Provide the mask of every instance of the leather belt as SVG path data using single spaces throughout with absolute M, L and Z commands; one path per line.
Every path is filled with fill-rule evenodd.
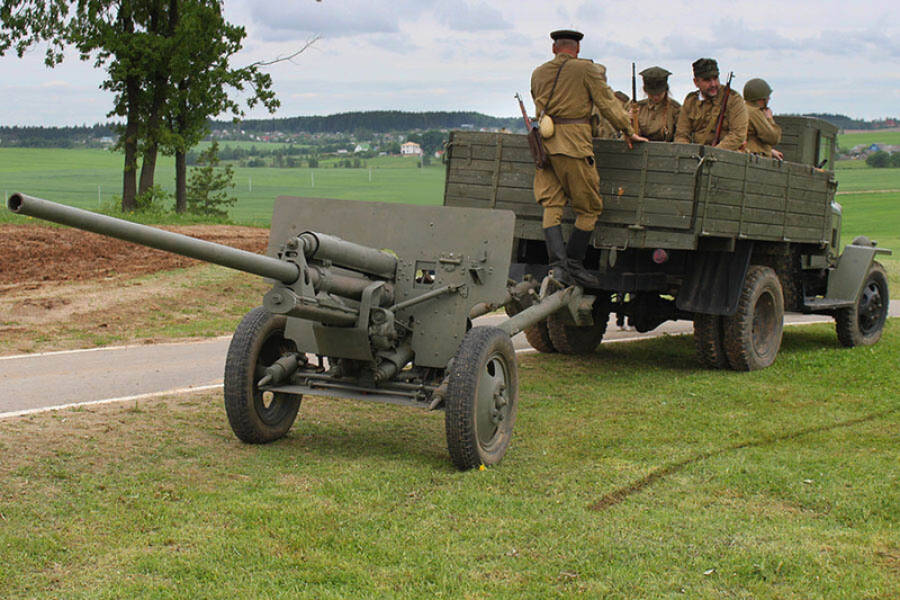
M 574 118 L 564 118 L 556 117 L 551 115 L 552 120 L 556 124 L 590 124 L 590 117 Z

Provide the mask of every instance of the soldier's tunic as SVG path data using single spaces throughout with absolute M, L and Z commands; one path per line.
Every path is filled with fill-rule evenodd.
M 605 68 L 600 68 L 590 60 L 574 58 L 566 54 L 561 53 L 534 70 L 531 81 L 531 92 L 539 115 L 543 112 L 549 98 L 548 114 L 554 117 L 555 134 L 543 141 L 550 159 L 550 167 L 536 170 L 534 180 L 534 195 L 544 209 L 542 227 L 547 228 L 560 224 L 564 207 L 569 199 L 576 214 L 576 228 L 591 231 L 603 207 L 599 191 L 599 177 L 595 167 L 590 119 L 594 107 L 617 128 L 629 135 L 633 133 L 627 114 L 606 83 Z M 560 75 L 551 99 L 550 93 L 558 71 Z
M 639 135 L 646 137 L 651 141 L 673 142 L 675 135 L 677 122 L 681 106 L 678 102 L 671 98 L 666 97 L 660 103 L 652 104 L 649 97 L 637 102 Z
M 746 106 L 749 122 L 745 152 L 771 157 L 773 147 L 780 142 L 782 133 L 781 127 L 765 114 L 764 109 L 747 102 Z
M 675 142 L 711 145 L 715 137 L 716 124 L 720 112 L 722 88 L 717 96 L 711 99 L 702 99 L 699 90 L 689 93 L 682 105 L 676 127 Z M 748 123 L 748 118 L 744 100 L 739 94 L 732 90 L 726 106 L 721 138 L 716 147 L 731 150 L 738 150 L 743 144 L 746 138 Z

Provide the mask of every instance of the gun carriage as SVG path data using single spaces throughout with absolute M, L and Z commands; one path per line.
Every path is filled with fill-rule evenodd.
M 16 193 L 7 202 L 12 211 L 198 259 L 261 276 L 272 285 L 261 306 L 248 313 L 237 327 L 227 354 L 224 378 L 224 400 L 228 420 L 236 436 L 247 443 L 265 443 L 281 438 L 294 423 L 303 395 L 351 398 L 444 410 L 447 443 L 452 461 L 460 470 L 499 462 L 507 449 L 517 413 L 517 366 L 510 336 L 567 308 L 573 321 L 589 327 L 594 299 L 575 287 L 557 291 L 539 303 L 533 279 L 510 284 L 508 276 L 515 215 L 507 211 L 280 197 L 275 202 L 267 256 L 256 254 Z M 472 326 L 472 319 L 502 307 L 513 316 L 496 327 Z

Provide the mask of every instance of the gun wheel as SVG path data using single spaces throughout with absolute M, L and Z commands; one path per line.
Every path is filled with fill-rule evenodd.
M 732 316 L 724 318 L 724 346 L 730 367 L 735 370 L 746 371 L 761 369 L 770 366 L 774 361 L 780 348 L 783 330 L 784 304 L 781 284 L 773 268 L 757 265 L 751 265 L 746 274 L 736 313 Z
M 873 345 L 879 341 L 888 314 L 890 298 L 886 273 L 881 263 L 874 262 L 871 267 L 858 297 L 853 306 L 837 310 L 835 314 L 836 330 L 839 341 L 844 347 L 853 347 L 861 345 Z
M 450 369 L 448 391 L 445 400 L 445 425 L 448 448 L 453 464 L 461 470 L 496 464 L 503 458 L 510 441 L 517 411 L 517 368 L 514 348 L 508 335 L 500 329 L 482 326 L 471 329 L 463 339 Z
M 584 327 L 573 325 L 565 316 L 558 313 L 550 316 L 547 320 L 548 334 L 553 346 L 557 351 L 565 354 L 578 355 L 590 354 L 597 348 L 606 332 L 610 313 L 608 302 L 598 297 L 592 308 L 593 325 Z
M 722 317 L 718 315 L 699 313 L 694 313 L 693 336 L 697 357 L 704 366 L 715 369 L 725 369 L 729 366 L 724 343 L 724 322 Z
M 265 369 L 285 354 L 297 351 L 294 343 L 284 337 L 286 318 L 281 315 L 274 315 L 259 306 L 247 314 L 236 328 L 227 354 L 224 378 L 224 397 L 226 413 L 231 427 L 237 437 L 246 443 L 267 443 L 283 437 L 293 424 L 303 396 L 292 394 L 265 392 L 257 387 L 257 383 L 265 374 Z

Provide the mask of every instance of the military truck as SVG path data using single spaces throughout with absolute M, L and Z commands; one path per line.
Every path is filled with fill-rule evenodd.
M 783 132 L 783 161 L 697 145 L 654 142 L 637 144 L 630 151 L 622 141 L 594 139 L 594 151 L 605 206 L 594 231 L 586 265 L 601 281 L 601 289 L 585 291 L 596 296 L 592 327 L 576 326 L 563 311 L 525 330 L 530 344 L 541 352 L 583 353 L 593 351 L 605 333 L 610 313 L 615 313 L 640 332 L 650 331 L 669 319 L 693 319 L 696 354 L 707 367 L 752 370 L 771 366 L 781 346 L 784 311 L 833 315 L 840 343 L 846 346 L 871 345 L 879 340 L 889 307 L 888 283 L 883 267 L 873 259 L 879 253 L 891 253 L 863 236 L 855 239 L 840 252 L 842 207 L 835 201 L 836 181 L 833 173 L 837 128 L 823 120 L 800 117 L 777 117 Z M 533 162 L 525 135 L 453 131 L 445 155 L 446 169 L 445 206 L 511 209 L 516 215 L 511 274 L 517 281 L 543 278 L 548 262 L 541 226 L 542 210 L 532 195 Z M 573 226 L 571 213 L 563 228 Z

